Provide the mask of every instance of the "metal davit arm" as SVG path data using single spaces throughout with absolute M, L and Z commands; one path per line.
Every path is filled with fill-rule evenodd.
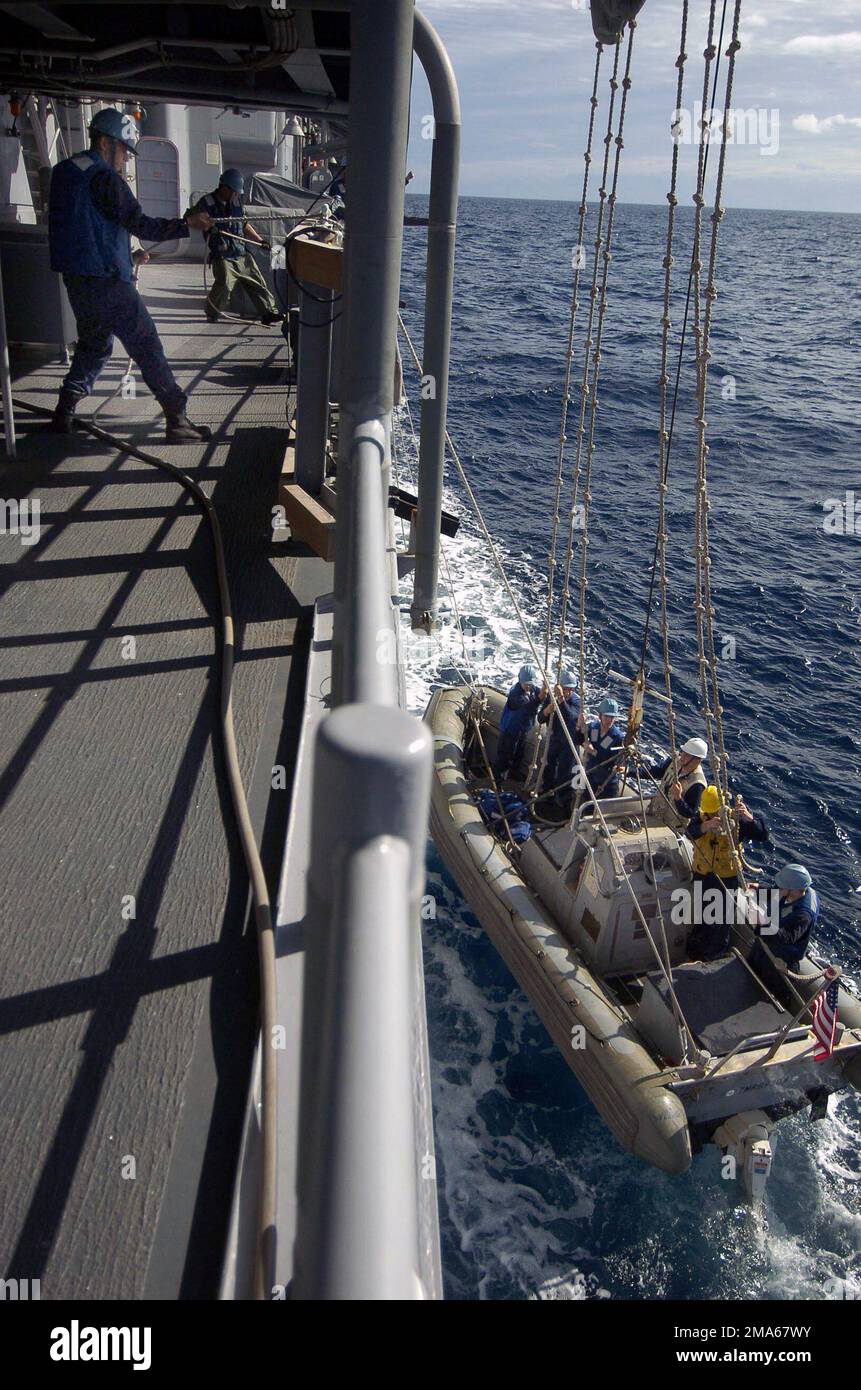
M 436 624 L 440 534 L 447 407 L 461 124 L 459 97 L 453 68 L 438 35 L 425 17 L 417 10 L 415 16 L 414 46 L 429 83 L 434 109 L 434 132 L 429 203 L 423 377 L 430 390 L 422 393 L 414 591 L 411 615 L 412 627 L 430 632 Z

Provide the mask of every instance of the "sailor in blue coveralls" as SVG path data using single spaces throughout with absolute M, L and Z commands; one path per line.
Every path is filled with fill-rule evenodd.
M 139 139 L 135 118 L 108 107 L 97 114 L 90 127 L 91 150 L 62 161 L 53 171 L 49 207 L 49 242 L 52 269 L 62 274 L 77 326 L 78 338 L 70 369 L 64 381 L 49 429 L 58 433 L 71 433 L 76 405 L 89 394 L 111 356 L 115 335 L 138 366 L 144 381 L 165 411 L 167 441 L 188 442 L 209 438 L 209 430 L 192 424 L 185 414 L 187 399 L 171 371 L 155 326 L 133 283 L 136 264 L 148 259 L 143 250 L 132 255 L 130 234 L 155 242 L 187 238 L 190 228 L 206 231 L 211 220 L 202 213 L 188 214 L 182 219 L 147 218 L 122 175 Z
M 526 663 L 520 670 L 517 682 L 511 687 L 500 720 L 500 734 L 493 766 L 493 773 L 499 781 L 509 774 L 517 781 L 522 772 L 521 759 L 525 737 L 534 724 L 544 692 L 539 690 L 540 674 L 535 666 Z
M 616 720 L 622 711 L 614 698 L 604 698 L 598 705 L 598 718 L 592 719 L 584 728 L 587 757 L 586 769 L 590 788 L 595 799 L 618 797 L 620 791 L 620 784 L 617 772 L 617 763 L 624 740 L 624 732 Z
M 777 875 L 776 884 L 779 891 L 780 907 L 776 934 L 770 934 L 765 937 L 769 951 L 791 969 L 796 971 L 808 948 L 811 935 L 818 925 L 820 914 L 819 898 L 812 884 L 811 875 L 802 864 L 787 864 Z M 761 978 L 768 988 L 774 989 L 779 978 L 779 973 L 766 954 L 761 942 L 757 939 L 749 956 L 749 965 Z
M 579 727 L 581 708 L 580 700 L 576 690 L 576 680 L 572 672 L 562 669 L 555 692 L 559 714 L 555 710 L 548 694 L 538 715 L 538 724 L 549 723 L 549 738 L 548 751 L 539 795 L 553 794 L 556 802 L 565 807 L 570 797 L 570 788 L 575 766 L 575 756 L 565 732 L 566 728 L 575 746 L 584 743 L 584 734 Z

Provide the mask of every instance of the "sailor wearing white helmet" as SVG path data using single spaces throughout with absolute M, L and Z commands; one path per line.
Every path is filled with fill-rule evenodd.
M 683 744 L 679 752 L 674 770 L 672 758 L 666 758 L 651 766 L 649 770 L 658 783 L 658 789 L 652 799 L 648 808 L 650 815 L 659 822 L 678 832 L 683 832 L 694 815 L 698 812 L 703 791 L 708 783 L 701 764 L 708 755 L 708 745 L 702 738 L 692 737 Z
M 534 724 L 545 691 L 538 668 L 529 662 L 520 668 L 517 682 L 511 687 L 500 720 L 500 735 L 492 770 L 499 781 L 510 773 L 515 780 L 519 780 L 522 772 L 521 759 L 525 737 Z

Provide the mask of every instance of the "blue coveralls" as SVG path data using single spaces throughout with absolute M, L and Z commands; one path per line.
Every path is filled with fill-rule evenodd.
M 502 778 L 510 771 L 515 780 L 521 770 L 520 764 L 525 736 L 533 726 L 539 708 L 540 692 L 532 686 L 525 690 L 517 681 L 511 688 L 500 721 L 500 735 L 493 767 L 496 778 Z
M 49 214 L 49 243 L 52 269 L 62 274 L 77 325 L 78 338 L 70 370 L 64 380 L 62 389 L 80 398 L 91 393 L 97 379 L 111 357 L 115 335 L 137 365 L 147 386 L 168 414 L 183 414 L 188 399 L 173 376 L 152 318 L 134 286 L 130 233 L 151 242 L 188 238 L 190 229 L 182 219 L 147 218 L 123 178 L 92 150 L 63 161 L 53 170 Z
M 538 716 L 538 723 L 549 722 L 550 731 L 547 757 L 541 787 L 542 792 L 556 789 L 557 800 L 564 800 L 566 790 L 572 779 L 575 765 L 575 757 L 553 708 L 549 695 Z M 561 716 L 575 744 L 583 744 L 584 736 L 576 727 L 581 708 L 579 696 L 575 693 L 568 699 L 558 700 Z
M 766 937 L 769 952 L 783 960 L 792 968 L 796 968 L 806 953 L 812 933 L 818 925 L 820 914 L 820 902 L 815 890 L 810 886 L 801 898 L 791 903 L 782 900 L 777 934 Z M 781 979 L 758 939 L 749 955 L 749 964 L 770 989 Z
M 618 723 L 614 722 L 606 734 L 602 734 L 600 717 L 589 721 L 586 731 L 586 742 L 592 750 L 592 757 L 587 766 L 588 781 L 592 792 L 596 799 L 615 797 L 619 795 L 620 785 L 616 769 L 619 746 L 624 743 L 624 732 Z

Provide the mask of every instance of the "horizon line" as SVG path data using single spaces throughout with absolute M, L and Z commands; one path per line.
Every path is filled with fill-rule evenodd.
M 861 216 L 861 210 L 843 209 L 804 209 L 784 207 L 756 207 L 744 205 L 727 205 L 724 212 L 745 211 L 781 212 L 805 215 Z M 499 195 L 458 193 L 459 200 L 479 200 L 535 202 L 556 203 L 579 206 L 579 199 L 569 198 L 526 197 L 515 195 Z M 625 200 L 618 198 L 617 205 L 666 208 L 666 198 L 660 201 Z M 404 197 L 418 197 L 427 198 L 429 193 L 407 192 Z M 688 206 L 680 202 L 677 212 Z M 595 199 L 595 205 L 600 201 Z

